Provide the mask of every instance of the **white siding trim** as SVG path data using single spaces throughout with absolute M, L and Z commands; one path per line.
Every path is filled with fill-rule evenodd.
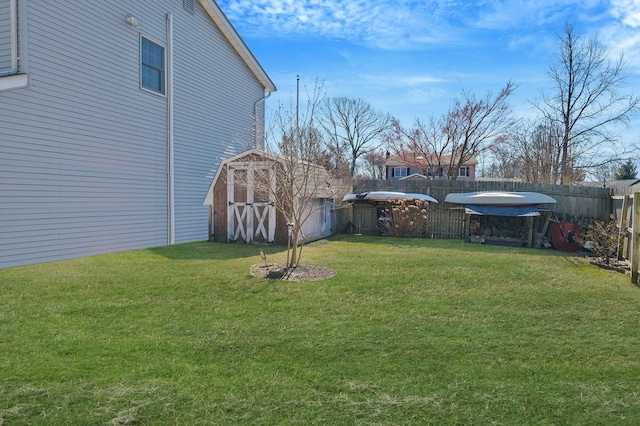
M 27 74 L 20 74 L 18 75 L 8 76 L 4 77 L 0 77 L 0 91 L 2 91 L 19 88 L 23 88 L 28 86 L 29 79 Z

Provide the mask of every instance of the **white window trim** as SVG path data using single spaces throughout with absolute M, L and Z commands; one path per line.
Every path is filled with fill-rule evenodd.
M 0 91 L 4 91 L 14 89 L 27 87 L 29 82 L 28 74 L 19 74 L 10 76 L 0 77 Z
M 138 64 L 139 72 L 139 86 L 142 91 L 166 98 L 167 94 L 167 47 L 165 44 L 157 42 L 157 41 L 149 37 L 140 34 L 139 45 L 139 59 L 138 57 L 139 65 Z M 143 38 L 161 47 L 162 47 L 164 53 L 163 56 L 163 77 L 164 81 L 163 84 L 164 92 L 160 92 L 150 89 L 144 87 L 142 83 L 142 42 Z

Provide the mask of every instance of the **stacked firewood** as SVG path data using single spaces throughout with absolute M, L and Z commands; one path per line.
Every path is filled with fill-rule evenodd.
M 473 215 L 470 222 L 475 225 L 471 227 L 472 231 L 472 235 L 476 235 L 483 236 L 489 239 L 506 239 L 527 240 L 529 231 L 529 226 L 525 217 L 491 216 L 480 215 L 478 216 Z

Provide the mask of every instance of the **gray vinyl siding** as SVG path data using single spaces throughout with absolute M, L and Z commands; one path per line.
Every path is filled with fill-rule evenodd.
M 210 20 L 201 12 L 200 5 L 196 2 L 196 13 L 176 12 L 174 19 L 174 47 L 175 98 L 174 102 L 175 118 L 175 188 L 176 242 L 182 242 L 206 239 L 208 227 L 208 207 L 201 206 L 220 160 L 243 151 L 252 143 L 253 112 L 254 104 L 263 97 L 264 89 Z M 193 29 L 198 36 L 194 37 L 189 29 Z
M 9 71 L 11 68 L 12 46 L 11 27 L 10 4 L 10 0 L 0 0 L 0 74 Z
M 166 13 L 174 13 L 175 157 L 175 216 L 176 242 L 207 239 L 207 211 L 201 204 L 210 183 L 210 171 L 227 151 L 241 152 L 253 123 L 253 104 L 262 97 L 263 89 L 198 5 L 194 14 L 184 11 L 181 0 L 132 2 L 123 0 L 96 2 L 67 2 L 64 8 L 57 2 L 26 2 L 30 87 L 0 92 L 0 267 L 62 259 L 94 254 L 167 244 L 169 228 L 168 201 L 167 98 L 141 90 L 139 84 L 139 52 L 140 34 L 166 46 Z M 131 13 L 143 24 L 140 31 L 127 24 L 124 19 Z

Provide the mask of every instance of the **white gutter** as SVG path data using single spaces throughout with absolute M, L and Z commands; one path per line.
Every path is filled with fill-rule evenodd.
M 10 28 L 11 57 L 10 69 L 0 72 L 0 77 L 4 76 L 13 75 L 18 72 L 18 42 L 17 7 L 17 0 L 9 0 Z
M 260 149 L 264 149 L 264 124 L 262 125 L 263 129 L 260 132 L 259 129 L 260 121 L 258 115 L 258 107 L 260 103 L 264 103 L 270 96 L 272 92 L 268 92 L 262 98 L 255 102 L 254 107 L 254 148 Z M 264 123 L 264 113 L 262 122 Z M 260 135 L 262 135 L 262 140 L 260 140 Z
M 168 245 L 175 244 L 175 208 L 174 203 L 175 199 L 174 188 L 174 127 L 173 82 L 173 16 L 168 13 L 166 17 L 167 33 L 167 46 L 166 65 L 167 71 L 166 75 L 167 119 L 167 147 L 168 151 L 167 155 L 168 167 Z

